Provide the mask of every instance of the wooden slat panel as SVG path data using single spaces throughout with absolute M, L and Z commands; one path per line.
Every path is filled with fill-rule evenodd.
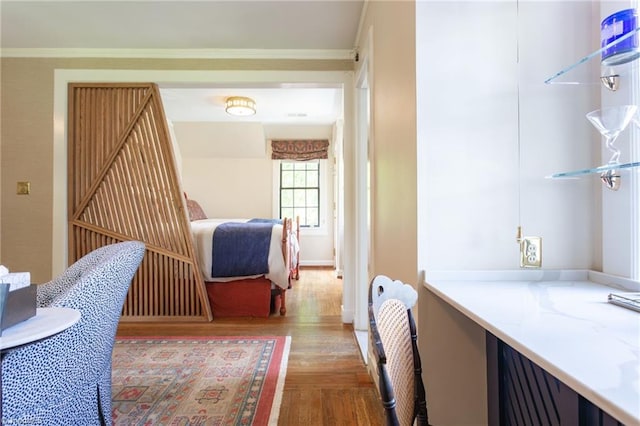
M 145 257 L 133 281 L 123 308 L 123 320 L 142 321 L 171 318 L 213 320 L 203 281 L 198 267 L 169 134 L 157 86 L 152 84 L 71 83 L 69 87 L 69 187 L 69 261 L 74 261 L 100 246 L 124 240 L 144 241 L 147 247 Z

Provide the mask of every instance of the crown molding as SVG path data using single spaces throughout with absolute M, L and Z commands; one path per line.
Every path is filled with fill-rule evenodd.
M 335 60 L 348 60 L 353 58 L 353 50 L 327 49 L 97 49 L 75 48 L 1 48 L 0 57 L 9 58 L 128 58 L 157 59 L 292 59 Z

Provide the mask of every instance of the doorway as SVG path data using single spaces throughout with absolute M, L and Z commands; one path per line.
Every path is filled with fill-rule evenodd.
M 329 84 L 338 85 L 343 88 L 345 119 L 343 125 L 343 154 L 348 158 L 353 157 L 353 121 L 349 112 L 353 110 L 353 76 L 351 72 L 337 71 L 289 71 L 275 72 L 253 71 L 178 71 L 138 70 L 65 70 L 55 70 L 54 79 L 54 124 L 53 217 L 52 254 L 52 275 L 57 275 L 63 271 L 67 264 L 67 186 L 66 182 L 67 166 L 67 137 L 66 133 L 67 111 L 67 85 L 71 82 L 143 82 L 153 81 L 164 84 L 170 83 L 177 84 L 223 84 L 227 86 L 254 83 L 278 85 L 287 82 L 293 84 Z M 337 248 L 344 247 L 343 259 L 345 263 L 351 262 L 354 257 L 352 249 L 355 245 L 353 233 L 348 231 L 343 234 L 343 241 L 335 243 Z M 347 268 L 344 272 L 343 292 L 349 293 L 357 281 Z M 354 300 L 344 306 L 343 323 L 353 322 Z M 347 204 L 344 209 L 346 231 L 355 221 L 353 210 Z M 346 170 L 343 179 L 346 188 L 351 186 L 354 178 L 352 171 Z M 353 194 L 345 193 L 345 198 Z

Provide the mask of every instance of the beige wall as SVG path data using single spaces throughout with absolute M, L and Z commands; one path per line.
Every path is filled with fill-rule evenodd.
M 371 181 L 371 226 L 370 243 L 373 248 L 369 273 L 373 275 L 383 274 L 418 287 L 417 259 L 416 138 L 416 117 L 415 110 L 416 88 L 415 65 L 415 3 L 405 1 L 375 1 L 368 4 L 358 43 L 362 50 L 361 68 L 368 66 L 368 84 L 370 92 L 371 113 L 370 144 L 369 150 Z M 377 380 L 377 368 L 369 346 L 368 367 L 371 375 Z M 420 316 L 417 305 L 413 311 L 417 321 Z
M 273 166 L 271 161 L 264 159 L 246 158 L 242 159 L 232 158 L 184 158 L 182 162 L 183 171 L 182 178 L 183 189 L 188 193 L 189 197 L 196 200 L 200 203 L 209 218 L 265 218 L 272 217 L 273 181 Z
M 372 69 L 370 85 L 371 90 L 372 140 L 371 186 L 372 190 L 372 242 L 375 248 L 373 258 L 374 274 L 384 274 L 414 285 L 418 285 L 416 240 L 416 126 L 415 103 L 416 96 L 415 75 L 415 3 L 406 1 L 369 1 L 359 45 L 365 45 L 368 32 L 372 29 Z
M 0 262 L 15 271 L 31 271 L 33 282 L 44 282 L 52 277 L 52 230 L 65 224 L 53 223 L 53 154 L 54 126 L 64 126 L 64 123 L 54 123 L 53 111 L 54 81 L 54 69 L 188 70 L 286 70 L 309 71 L 336 71 L 352 69 L 352 61 L 274 60 L 205 60 L 187 59 L 165 60 L 137 59 L 100 59 L 2 58 L 0 73 L 0 90 L 2 94 L 0 116 L 0 230 Z M 32 190 L 29 196 L 19 196 L 15 194 L 16 181 L 30 181 Z

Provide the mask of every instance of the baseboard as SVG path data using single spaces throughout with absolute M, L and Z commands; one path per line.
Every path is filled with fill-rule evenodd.
M 315 266 L 324 267 L 334 267 L 334 261 L 330 260 L 308 260 L 304 261 L 300 260 L 300 266 L 303 267 L 308 266 L 312 266 L 317 267 Z
M 341 318 L 342 318 L 342 322 L 346 324 L 353 324 L 354 318 L 354 311 L 352 310 L 346 310 L 344 309 L 344 305 L 341 306 L 342 313 Z
M 368 332 L 364 331 L 354 330 L 355 337 L 359 348 L 363 363 L 368 365 Z

